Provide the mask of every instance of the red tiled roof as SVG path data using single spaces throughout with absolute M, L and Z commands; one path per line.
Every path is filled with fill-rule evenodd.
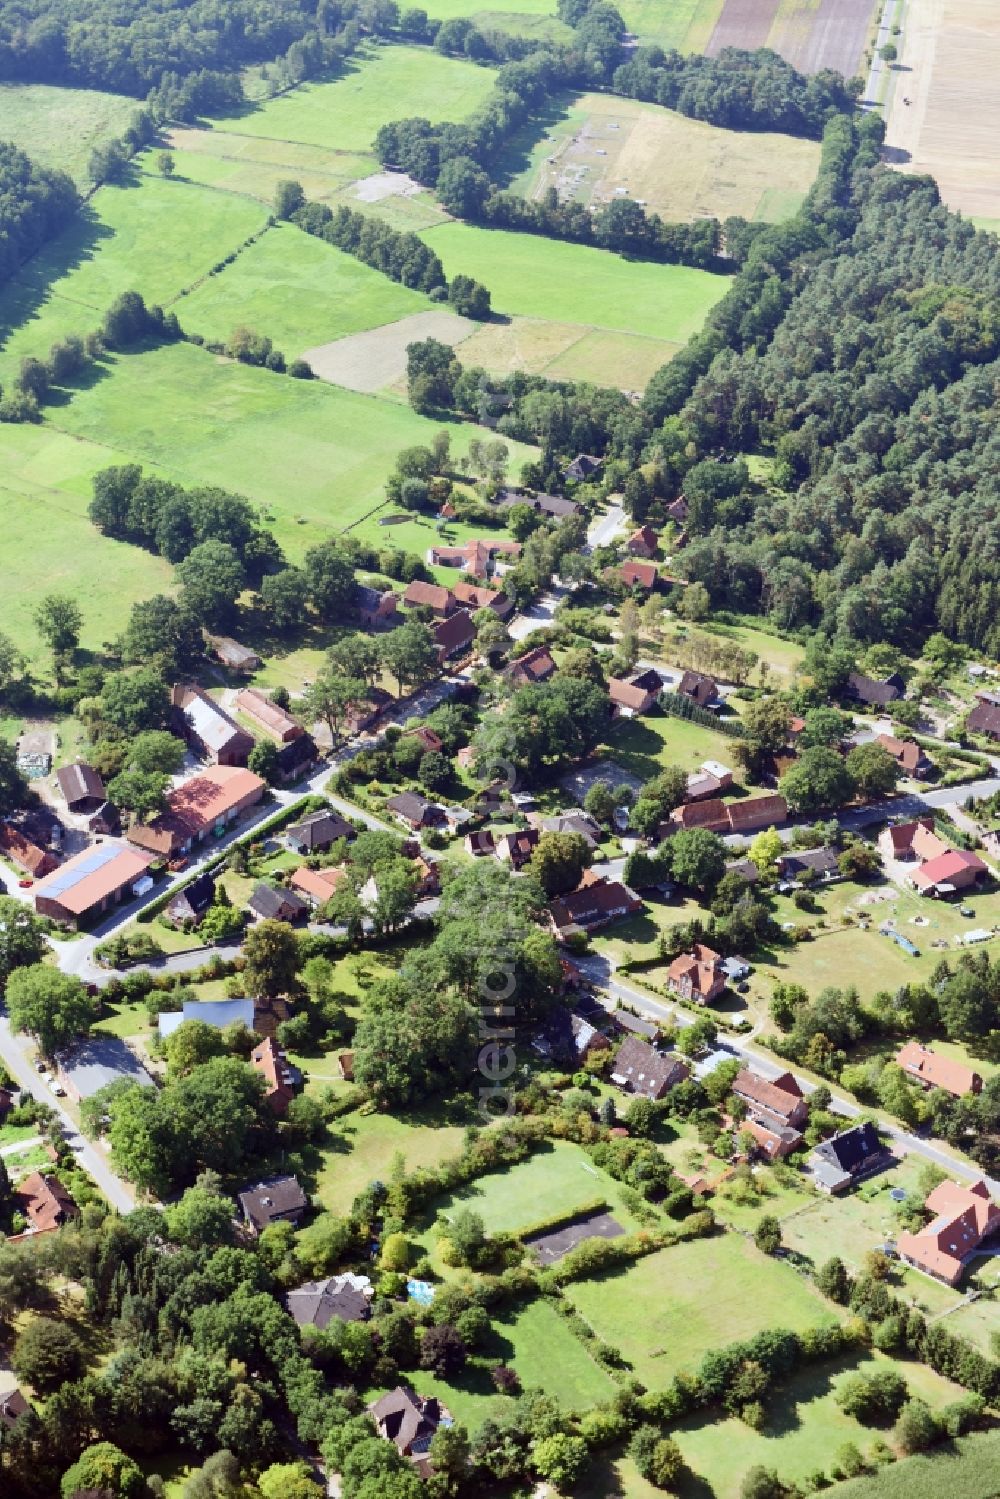
M 413 581 L 408 586 L 403 596 L 403 604 L 407 607 L 427 606 L 439 613 L 447 613 L 456 606 L 455 596 L 449 589 L 437 584 L 420 581 Z
M 973 1068 L 939 1054 L 915 1041 L 910 1041 L 903 1046 L 897 1055 L 896 1062 L 905 1072 L 932 1087 L 939 1087 L 958 1098 L 981 1086 L 981 1077 Z
M 618 678 L 608 678 L 608 691 L 611 702 L 617 706 L 626 707 L 639 712 L 645 711 L 655 700 L 655 693 Z
M 627 586 L 638 585 L 647 589 L 653 588 L 657 582 L 658 570 L 655 564 L 647 562 L 629 561 L 620 566 L 619 573 L 622 582 Z
M 950 882 L 964 871 L 972 870 L 978 873 L 987 873 L 987 866 L 979 856 L 969 851 L 961 849 L 951 849 L 927 860 L 913 875 L 914 883 L 924 888 Z
M 322 903 L 328 901 L 347 877 L 345 869 L 329 867 L 314 870 L 305 865 L 293 872 L 290 878 L 290 885 Z

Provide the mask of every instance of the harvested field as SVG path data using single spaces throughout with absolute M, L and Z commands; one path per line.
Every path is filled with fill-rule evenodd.
M 643 390 L 651 375 L 675 354 L 680 343 L 633 334 L 594 330 L 572 324 L 515 316 L 504 321 L 483 324 L 458 348 L 459 357 L 465 366 L 481 366 L 492 373 L 506 374 L 517 369 L 558 379 L 573 378 L 627 390 Z
M 460 343 L 478 326 L 468 319 L 449 312 L 429 310 L 420 312 L 366 332 L 360 332 L 304 351 L 303 356 L 319 378 L 355 391 L 373 393 L 403 380 L 406 372 L 406 348 L 411 343 L 431 337 L 453 346 Z
M 901 64 L 887 121 L 886 158 L 904 171 L 931 174 L 936 178 L 944 203 L 979 219 L 1000 219 L 1000 159 L 995 145 L 1000 131 L 1000 8 L 991 0 L 911 0 L 904 31 Z
M 816 175 L 819 161 L 819 143 L 776 133 L 736 132 L 711 125 L 654 105 L 592 93 L 567 97 L 564 115 L 534 147 L 528 168 L 511 182 L 514 190 L 536 199 L 554 186 L 561 199 L 593 204 L 629 195 L 672 222 L 735 215 L 759 219 L 782 218 L 795 212 Z
M 537 1256 L 544 1265 L 550 1265 L 558 1262 L 581 1243 L 594 1238 L 609 1240 L 625 1235 L 625 1230 L 611 1214 L 605 1212 L 590 1215 L 555 1231 L 527 1239 L 525 1243 Z
M 724 47 L 738 47 L 753 50 L 761 46 L 772 49 L 807 75 L 829 67 L 849 77 L 860 71 L 877 0 L 726 0 L 722 12 L 705 49 L 708 55 L 717 56 Z

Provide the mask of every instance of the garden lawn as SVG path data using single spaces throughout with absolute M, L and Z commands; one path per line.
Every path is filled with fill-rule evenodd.
M 236 259 L 179 301 L 175 308 L 184 328 L 223 343 L 237 326 L 248 326 L 269 336 L 290 360 L 312 346 L 400 319 L 431 308 L 427 297 L 392 280 L 339 249 L 290 225 L 280 224 L 271 229 Z
M 937 1409 L 962 1395 L 959 1388 L 919 1363 L 893 1361 L 877 1355 L 804 1366 L 787 1386 L 778 1390 L 767 1403 L 770 1419 L 763 1433 L 734 1418 L 720 1420 L 718 1410 L 674 1428 L 671 1432 L 691 1470 L 717 1499 L 739 1499 L 743 1477 L 755 1464 L 776 1469 L 782 1482 L 795 1482 L 818 1470 L 829 1470 L 836 1462 L 839 1449 L 848 1441 L 863 1449 L 884 1432 L 864 1426 L 841 1410 L 835 1399 L 839 1389 L 854 1372 L 868 1373 L 887 1367 L 895 1368 L 906 1380 L 912 1392 Z
M 734 739 L 711 728 L 658 711 L 639 719 L 620 719 L 615 721 L 600 752 L 620 766 L 644 780 L 656 775 L 667 765 L 676 765 L 691 772 L 708 759 L 734 766 Z
M 0 86 L 0 139 L 12 142 L 28 153 L 39 165 L 67 172 L 80 186 L 88 183 L 88 159 L 95 146 L 121 134 L 140 107 L 140 100 L 101 91 L 7 82 Z
M 567 1290 L 568 1297 L 600 1336 L 618 1348 L 631 1363 L 638 1378 L 652 1388 L 663 1388 L 680 1369 L 693 1369 L 707 1350 L 749 1337 L 766 1328 L 782 1327 L 798 1331 L 835 1320 L 829 1305 L 791 1267 L 760 1254 L 750 1243 L 732 1232 L 705 1239 L 685 1241 L 635 1262 L 628 1269 L 573 1283 Z
M 266 211 L 258 204 L 196 185 L 149 175 L 137 177 L 135 185 L 104 185 L 62 234 L 48 244 L 8 283 L 0 297 L 0 332 L 4 339 L 0 365 L 0 380 L 6 382 L 24 354 L 45 357 L 53 341 L 71 332 L 82 333 L 99 327 L 109 306 L 124 290 L 136 289 L 150 302 L 167 306 L 184 290 L 265 225 Z
M 458 59 L 443 56 L 428 48 L 391 45 L 372 47 L 345 62 L 338 77 L 329 82 L 307 82 L 271 101 L 213 121 L 213 127 L 227 132 L 359 152 L 369 152 L 378 129 L 386 122 L 419 115 L 435 122 L 460 122 L 482 104 L 495 85 L 495 71 Z
M 1000 1430 L 962 1438 L 930 1453 L 918 1455 L 876 1473 L 840 1484 L 828 1491 L 832 1499 L 941 1499 L 945 1494 L 960 1499 L 997 1499 L 997 1474 L 1000 1469 Z
M 465 1124 L 449 1122 L 433 1115 L 416 1113 L 407 1116 L 353 1113 L 334 1123 L 333 1133 L 338 1144 L 324 1152 L 326 1158 L 317 1182 L 316 1199 L 325 1208 L 337 1214 L 346 1214 L 356 1196 L 375 1179 L 387 1180 L 396 1154 L 401 1153 L 410 1172 L 418 1166 L 432 1168 L 461 1151 Z
M 52 421 L 73 435 L 113 443 L 138 463 L 165 465 L 173 478 L 189 485 L 217 484 L 263 503 L 265 519 L 292 561 L 298 561 L 309 546 L 332 533 L 350 528 L 384 501 L 384 484 L 402 447 L 427 442 L 445 424 L 418 416 L 407 407 L 337 388 L 320 381 L 306 382 L 230 361 L 181 342 L 109 360 L 104 378 L 53 412 Z M 472 439 L 488 435 L 472 425 L 451 424 L 456 459 Z M 511 443 L 512 465 L 521 464 L 532 450 Z
M 480 280 L 491 290 L 494 311 L 679 342 L 700 329 L 709 310 L 728 291 L 728 278 L 687 267 L 640 261 L 629 262 L 605 250 L 512 231 L 486 229 L 455 221 L 422 232 L 421 237 L 439 254 L 448 277 L 460 272 Z

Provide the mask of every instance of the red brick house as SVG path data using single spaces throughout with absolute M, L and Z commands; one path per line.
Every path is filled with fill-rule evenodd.
M 721 966 L 722 962 L 721 956 L 705 944 L 696 943 L 691 951 L 680 955 L 673 960 L 667 971 L 667 988 L 681 998 L 702 1005 L 708 1005 L 720 996 L 726 987 L 726 978 Z
M 648 525 L 643 525 L 633 532 L 628 538 L 625 544 L 626 550 L 634 557 L 650 560 L 655 556 L 659 540 L 657 532 Z

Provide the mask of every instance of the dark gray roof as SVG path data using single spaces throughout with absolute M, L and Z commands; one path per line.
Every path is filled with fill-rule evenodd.
M 168 905 L 168 911 L 171 915 L 182 916 L 188 913 L 193 916 L 199 916 L 212 904 L 215 894 L 215 880 L 210 873 L 204 872 L 175 895 Z
M 308 1205 L 308 1200 L 296 1177 L 292 1175 L 268 1178 L 239 1193 L 238 1200 L 245 1217 L 250 1224 L 260 1232 L 272 1222 L 301 1215 Z
M 687 1076 L 687 1064 L 675 1054 L 661 1054 L 636 1035 L 627 1035 L 611 1065 L 611 1080 L 645 1097 L 658 1100 L 673 1086 Z
M 876 680 L 862 673 L 853 672 L 848 676 L 847 695 L 870 705 L 883 707 L 902 696 L 902 683 L 898 677 L 892 676 L 882 680 Z
M 818 1145 L 813 1155 L 831 1166 L 853 1175 L 866 1167 L 871 1161 L 881 1158 L 886 1151 L 875 1127 L 869 1120 L 839 1133 Z
M 125 1080 L 147 1087 L 153 1087 L 153 1079 L 127 1046 L 123 1040 L 116 1036 L 93 1035 L 59 1058 L 60 1072 L 82 1098 L 88 1098 L 110 1083 Z
M 293 917 L 306 914 L 309 909 L 308 903 L 294 891 L 286 889 L 277 889 L 261 881 L 255 888 L 248 902 L 249 908 L 257 915 L 266 919 L 280 919 L 286 916 Z
M 308 764 L 316 759 L 318 752 L 315 742 L 310 734 L 305 733 L 279 747 L 277 755 L 277 763 L 280 773 L 287 777 L 297 768 Z
M 839 873 L 839 854 L 834 848 L 826 848 L 789 850 L 778 857 L 778 865 L 782 874 L 794 876 L 808 870 L 821 874 Z
M 306 1283 L 288 1292 L 285 1298 L 286 1308 L 299 1326 L 313 1326 L 321 1330 L 327 1327 L 332 1320 L 351 1321 L 365 1320 L 370 1315 L 370 1301 L 364 1292 L 351 1282 L 352 1278 L 347 1276 L 335 1276 L 325 1280 Z
M 357 831 L 352 824 L 339 814 L 332 810 L 312 814 L 301 822 L 288 828 L 287 837 L 297 848 L 308 851 L 328 849 L 339 838 L 354 839 Z

